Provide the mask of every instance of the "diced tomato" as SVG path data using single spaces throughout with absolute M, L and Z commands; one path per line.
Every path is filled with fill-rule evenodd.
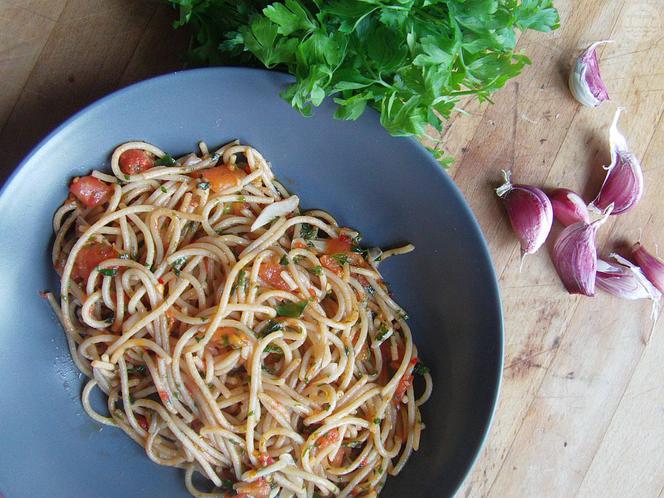
M 231 213 L 237 216 L 241 215 L 241 211 L 247 207 L 248 207 L 248 204 L 243 202 L 232 202 L 231 205 Z
M 138 414 L 140 415 L 136 415 L 136 419 L 140 427 L 147 432 L 149 430 L 149 426 L 147 420 L 145 416 Z
M 267 465 L 271 465 L 276 462 L 275 461 L 269 454 L 265 453 L 261 453 L 258 458 L 258 460 L 261 466 L 264 467 L 269 466 Z
M 350 451 L 350 449 L 346 447 L 341 447 L 336 453 L 330 460 L 330 462 L 333 466 L 338 467 L 342 466 L 345 457 Z
M 161 400 L 165 403 L 169 402 L 170 400 L 170 398 L 167 392 L 165 391 L 161 391 L 161 389 L 158 393 L 159 396 Z
M 352 246 L 350 237 L 346 235 L 342 235 L 337 238 L 328 239 L 326 243 L 326 248 L 325 250 L 326 254 L 330 254 L 345 253 L 350 251 Z
M 227 188 L 239 185 L 241 181 L 247 174 L 239 168 L 236 167 L 232 169 L 227 165 L 222 165 L 200 171 L 200 176 L 204 177 L 210 184 L 210 187 L 215 193 Z
M 268 498 L 271 490 L 271 487 L 264 477 L 257 479 L 250 483 L 243 482 L 235 485 L 235 488 L 238 493 L 235 498 Z
M 166 311 L 167 323 L 167 327 L 169 332 L 171 332 L 173 328 L 178 321 L 176 318 L 172 308 L 170 308 Z
M 86 282 L 88 277 L 97 266 L 104 261 L 109 259 L 116 258 L 120 255 L 111 245 L 103 243 L 93 243 L 82 247 L 78 254 L 74 263 L 74 267 L 72 273 L 73 279 L 81 279 Z
M 107 201 L 111 196 L 113 192 L 113 187 L 97 178 L 90 175 L 74 179 L 71 184 L 69 190 L 77 199 L 87 207 L 92 208 Z
M 153 167 L 155 163 L 153 156 L 149 153 L 140 149 L 130 149 L 123 152 L 120 156 L 119 161 L 120 169 L 124 174 L 131 175 L 139 174 Z
M 399 383 L 395 392 L 394 400 L 399 403 L 405 394 L 408 387 L 412 385 L 415 376 L 411 375 L 405 375 L 400 379 Z
M 364 289 L 368 289 L 370 286 L 369 282 L 368 281 L 364 275 L 360 274 L 355 274 L 355 277 L 362 286 Z
M 296 240 L 293 244 L 294 249 L 295 248 L 302 249 L 307 248 L 307 244 L 300 240 Z
M 290 290 L 290 286 L 284 281 L 280 274 L 283 270 L 283 267 L 279 264 L 265 262 L 260 264 L 258 275 L 268 285 L 274 288 L 285 290 Z
M 318 443 L 317 446 L 320 451 L 326 447 L 339 441 L 340 435 L 338 429 L 335 428 L 329 431 L 318 439 Z
M 342 267 L 337 260 L 332 257 L 327 255 L 323 255 L 320 259 L 322 266 L 328 269 L 337 275 L 342 275 Z

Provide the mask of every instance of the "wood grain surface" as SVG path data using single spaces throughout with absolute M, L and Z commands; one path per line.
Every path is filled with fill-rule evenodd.
M 663 0 L 556 0 L 563 27 L 552 34 L 526 33 L 518 42 L 534 63 L 496 95 L 493 105 L 464 104 L 465 114 L 454 115 L 438 144 L 458 159 L 450 172 L 475 213 L 488 240 L 501 287 L 505 316 L 506 352 L 502 391 L 490 436 L 476 464 L 458 494 L 464 497 L 664 497 L 664 319 L 660 319 L 648 346 L 642 340 L 650 328 L 648 302 L 621 301 L 601 293 L 592 299 L 566 295 L 554 271 L 546 249 L 527 259 L 519 273 L 520 255 L 505 215 L 492 190 L 499 181 L 499 170 L 510 167 L 517 181 L 550 187 L 563 186 L 582 192 L 590 201 L 603 180 L 602 165 L 609 163 L 608 128 L 617 105 L 626 108 L 620 123 L 635 154 L 643 161 L 646 191 L 637 209 L 611 219 L 599 231 L 598 244 L 603 255 L 640 238 L 649 248 L 664 244 L 664 4 Z M 36 142 L 71 114 L 100 97 L 127 84 L 184 67 L 181 55 L 188 45 L 188 34 L 170 29 L 175 12 L 158 2 L 143 0 L 0 0 L 0 149 L 4 158 L 0 170 L 3 180 Z M 614 43 L 600 47 L 602 73 L 612 99 L 597 109 L 585 109 L 572 100 L 565 84 L 571 61 L 590 41 L 612 39 Z

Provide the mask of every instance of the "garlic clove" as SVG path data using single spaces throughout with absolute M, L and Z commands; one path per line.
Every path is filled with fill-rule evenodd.
M 531 254 L 537 251 L 545 241 L 551 229 L 553 218 L 553 212 L 550 200 L 543 191 L 536 187 L 516 184 L 510 182 L 511 172 L 503 171 L 505 183 L 495 190 L 498 196 L 502 199 L 507 211 L 512 227 L 520 242 L 522 255 Z
M 579 222 L 590 223 L 589 213 L 586 204 L 580 196 L 571 190 L 563 188 L 558 188 L 549 193 L 548 195 L 552 205 L 554 218 L 562 224 L 566 226 Z
M 580 222 L 566 227 L 559 236 L 554 246 L 552 256 L 553 263 L 565 287 L 570 294 L 580 294 L 588 296 L 593 296 L 595 292 L 597 261 L 597 254 L 595 240 L 597 230 L 606 220 L 610 213 L 610 209 L 603 217 L 591 223 Z
M 281 201 L 276 202 L 267 205 L 253 223 L 250 229 L 252 232 L 279 217 L 285 216 L 295 210 L 299 204 L 299 196 L 293 195 Z
M 647 278 L 660 292 L 664 293 L 664 261 L 648 252 L 641 243 L 636 243 L 632 249 L 632 254 L 634 259 L 641 269 L 643 273 Z
M 610 39 L 593 43 L 577 58 L 575 64 L 570 73 L 568 84 L 571 92 L 577 101 L 586 106 L 591 107 L 596 107 L 603 101 L 609 100 L 608 93 L 600 74 L 596 50 L 598 45 L 612 42 Z
M 609 205 L 613 204 L 613 215 L 621 214 L 628 211 L 636 205 L 642 196 L 644 188 L 643 174 L 639 161 L 628 149 L 625 137 L 618 130 L 617 125 L 622 108 L 616 111 L 610 131 L 611 164 L 606 167 L 607 175 L 597 196 L 590 205 L 591 209 L 602 211 L 606 209 Z

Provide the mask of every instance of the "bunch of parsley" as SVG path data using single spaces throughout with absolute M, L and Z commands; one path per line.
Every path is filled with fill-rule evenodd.
M 515 53 L 516 33 L 528 29 L 546 32 L 558 27 L 559 17 L 550 0 L 286 0 L 279 2 L 240 0 L 168 0 L 180 9 L 180 19 L 174 26 L 191 25 L 195 35 L 191 55 L 197 63 L 222 64 L 261 64 L 269 68 L 284 69 L 295 76 L 296 82 L 283 93 L 283 97 L 306 116 L 328 96 L 338 104 L 336 118 L 355 120 L 370 106 L 380 112 L 381 123 L 393 136 L 425 136 L 429 126 L 439 131 L 462 95 L 474 95 L 483 101 L 517 74 L 531 61 L 523 54 Z

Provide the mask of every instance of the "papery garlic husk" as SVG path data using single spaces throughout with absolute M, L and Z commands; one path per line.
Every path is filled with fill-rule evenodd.
M 619 264 L 612 264 L 602 260 L 598 260 L 597 273 L 597 286 L 603 290 L 620 298 L 633 300 L 644 299 L 650 299 L 652 302 L 651 314 L 652 326 L 647 334 L 643 339 L 643 343 L 648 343 L 654 329 L 659 314 L 662 294 L 646 277 L 639 267 L 616 253 L 609 255 Z
M 632 249 L 632 256 L 641 269 L 643 273 L 647 278 L 660 292 L 664 293 L 664 261 L 648 252 L 641 243 L 636 243 Z
M 605 210 L 609 205 L 613 204 L 613 215 L 622 214 L 635 206 L 643 195 L 644 183 L 642 169 L 638 160 L 628 149 L 625 137 L 618 130 L 617 125 L 622 109 L 620 108 L 616 111 L 610 131 L 611 164 L 606 167 L 607 175 L 598 195 L 591 204 L 589 208 L 601 211 Z
M 567 291 L 571 294 L 580 294 L 592 297 L 595 293 L 597 262 L 597 253 L 595 239 L 597 230 L 610 214 L 610 209 L 603 217 L 591 223 L 580 222 L 566 227 L 560 234 L 554 246 L 552 256 L 553 263 Z
M 545 241 L 551 229 L 553 221 L 553 212 L 550 200 L 542 190 L 536 187 L 526 185 L 512 184 L 510 180 L 511 172 L 503 171 L 505 183 L 496 190 L 497 195 L 502 199 L 507 210 L 512 227 L 520 242 L 522 255 L 531 254 L 537 251 Z
M 577 58 L 574 66 L 571 70 L 568 83 L 571 92 L 577 101 L 586 106 L 591 107 L 596 107 L 603 101 L 609 100 L 609 95 L 600 74 L 596 50 L 598 45 L 611 42 L 610 39 L 593 43 Z
M 618 297 L 631 300 L 646 299 L 650 299 L 654 301 L 653 312 L 653 319 L 656 320 L 659 308 L 658 304 L 663 294 L 647 279 L 641 268 L 617 254 L 614 253 L 609 256 L 614 259 L 619 264 L 612 264 L 602 260 L 598 260 L 597 273 L 597 286 L 610 293 Z
M 580 196 L 571 190 L 563 188 L 559 188 L 550 192 L 548 195 L 552 205 L 554 218 L 564 225 L 568 226 L 575 223 L 582 222 L 589 223 L 590 219 L 588 210 L 586 204 Z

